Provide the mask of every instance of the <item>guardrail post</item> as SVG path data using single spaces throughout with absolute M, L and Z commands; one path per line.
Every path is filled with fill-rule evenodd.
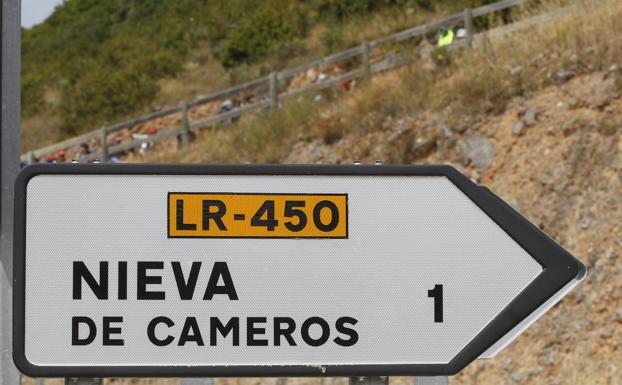
M 473 18 L 472 9 L 468 8 L 466 8 L 464 12 L 464 19 L 466 34 L 467 44 L 470 48 L 472 46 L 473 36 Z
M 371 70 L 369 54 L 370 47 L 368 42 L 364 42 L 362 45 L 362 58 L 363 74 L 364 78 L 369 78 L 371 74 Z
M 28 161 L 27 161 L 29 165 L 33 164 L 35 156 L 34 157 L 34 153 L 32 150 L 28 152 L 28 156 L 27 157 Z
M 109 158 L 108 149 L 107 137 L 108 135 L 107 129 L 106 127 L 102 127 L 100 131 L 100 139 L 101 153 L 101 157 L 100 161 L 103 163 L 107 162 Z
M 269 76 L 269 91 L 270 103 L 271 109 L 276 110 L 278 107 L 278 77 L 276 72 L 272 72 Z
M 190 142 L 191 130 L 188 111 L 188 105 L 186 101 L 182 101 L 181 105 L 182 111 L 182 121 L 183 129 L 182 133 L 181 142 L 182 145 L 186 145 Z

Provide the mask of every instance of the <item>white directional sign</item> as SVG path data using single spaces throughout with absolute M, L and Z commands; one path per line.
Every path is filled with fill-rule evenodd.
M 188 375 L 271 375 L 448 374 L 457 372 L 474 359 L 493 356 L 585 276 L 584 266 L 485 188 L 479 187 L 449 166 L 169 166 L 68 165 L 29 167 L 21 174 L 16 187 L 16 297 L 14 357 L 19 368 L 27 374 L 58 376 Z

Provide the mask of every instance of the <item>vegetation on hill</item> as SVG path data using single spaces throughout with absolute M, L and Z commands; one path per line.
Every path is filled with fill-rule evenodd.
M 221 78 L 233 73 L 232 82 L 287 65 L 298 58 L 317 56 L 348 45 L 373 33 L 383 33 L 410 25 L 423 16 L 486 3 L 491 0 L 436 1 L 422 0 L 366 0 L 362 1 L 334 0 L 289 1 L 285 0 L 185 0 L 171 1 L 143 0 L 69 0 L 60 5 L 44 23 L 23 31 L 22 106 L 28 136 L 55 140 L 94 128 L 142 111 L 161 98 L 160 91 L 162 80 L 182 76 L 191 67 L 212 71 L 201 77 L 206 93 L 212 84 L 224 85 Z M 41 144 L 42 140 L 25 140 L 27 147 Z M 30 127 L 29 120 L 42 127 Z M 167 95 L 176 99 L 187 95 Z M 375 20 L 375 27 L 370 25 L 369 20 Z
M 389 75 L 375 77 L 345 97 L 340 91 L 323 99 L 325 103 L 315 103 L 308 99 L 290 102 L 285 109 L 267 116 L 245 116 L 239 124 L 201 136 L 191 149 L 185 152 L 155 153 L 149 161 L 179 163 L 279 163 L 286 159 L 296 142 L 321 139 L 324 143 L 331 144 L 348 135 L 358 135 L 382 131 L 387 118 L 398 119 L 404 116 L 434 117 L 438 124 L 459 130 L 464 127 L 477 126 L 488 117 L 503 113 L 514 100 L 528 96 L 548 86 L 559 84 L 566 77 L 587 73 L 622 62 L 622 39 L 615 38 L 622 30 L 611 18 L 602 19 L 609 14 L 598 7 L 601 12 L 590 14 L 591 22 L 566 17 L 563 22 L 551 22 L 538 29 L 503 38 L 482 41 L 472 50 L 452 52 L 450 64 L 443 66 L 432 66 L 428 58 L 413 57 L 414 61 L 410 66 Z M 406 140 L 385 143 L 386 153 L 383 160 L 395 163 L 412 162 L 412 141 L 417 138 Z M 622 15 L 622 8 L 611 5 L 611 15 Z M 555 9 L 559 3 L 553 2 L 537 12 L 546 12 L 547 7 Z M 622 80 L 618 80 L 618 85 L 622 93 Z M 359 157 L 366 156 L 363 150 Z

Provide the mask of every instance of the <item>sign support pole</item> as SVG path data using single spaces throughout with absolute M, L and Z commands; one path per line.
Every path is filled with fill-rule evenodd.
M 449 378 L 446 376 L 435 376 L 431 377 L 414 377 L 413 381 L 413 385 L 448 385 L 449 383 Z
M 213 378 L 180 378 L 179 385 L 213 385 Z
M 103 378 L 65 378 L 65 385 L 103 385 Z
M 20 381 L 20 375 L 12 361 L 12 308 L 13 254 L 13 190 L 15 178 L 19 170 L 20 148 L 20 138 L 19 134 L 20 122 L 20 43 L 20 0 L 3 0 L 1 6 L 1 28 L 2 32 L 1 49 L 2 54 L 1 77 L 1 101 L 0 172 L 1 201 L 0 214 L 0 337 L 0 385 L 18 385 Z
M 349 385 L 388 385 L 389 381 L 389 376 L 355 376 L 349 378 Z

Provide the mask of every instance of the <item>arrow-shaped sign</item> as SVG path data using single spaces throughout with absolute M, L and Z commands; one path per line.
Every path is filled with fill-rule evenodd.
M 490 191 L 473 183 L 450 166 L 231 166 L 63 165 L 30 167 L 23 171 L 16 184 L 15 307 L 14 356 L 19 369 L 32 376 L 244 376 L 454 374 L 479 357 L 492 357 L 562 297 L 586 275 L 582 264 Z

